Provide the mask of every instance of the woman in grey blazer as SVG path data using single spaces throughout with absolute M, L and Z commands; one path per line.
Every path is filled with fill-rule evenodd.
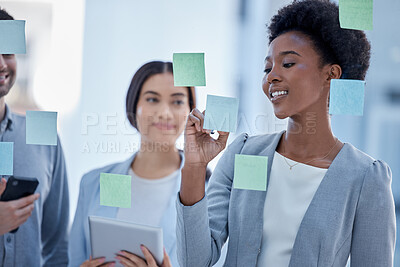
M 222 246 L 229 236 L 228 251 L 224 266 L 345 266 L 350 256 L 351 266 L 393 266 L 395 235 L 395 221 L 394 204 L 391 188 L 391 171 L 386 163 L 372 158 L 348 143 L 342 143 L 332 134 L 328 109 L 331 79 L 347 79 L 364 80 L 369 65 L 370 45 L 363 31 L 340 28 L 337 5 L 326 0 L 308 0 L 295 2 L 281 9 L 269 25 L 269 50 L 265 62 L 265 75 L 263 79 L 263 91 L 272 103 L 275 115 L 280 119 L 289 118 L 287 129 L 280 133 L 250 137 L 246 134 L 241 135 L 229 146 L 220 160 L 212 176 L 206 195 L 204 179 L 207 163 L 225 148 L 229 133 L 220 132 L 217 141 L 210 137 L 209 131 L 202 128 L 204 116 L 196 108 L 190 113 L 185 131 L 185 162 L 182 172 L 181 188 L 177 202 L 177 220 L 178 259 L 182 267 L 211 266 L 218 260 Z M 235 154 L 268 156 L 266 191 L 245 190 L 233 188 Z M 293 198 L 292 194 L 305 197 L 296 202 L 292 202 L 288 210 L 280 210 Z M 307 178 L 316 178 L 314 185 L 307 185 Z M 279 223 L 288 227 L 295 235 L 290 235 Z M 292 222 L 292 218 L 298 219 L 298 224 Z M 306 206 L 302 213 L 298 207 Z M 309 122 L 312 116 L 313 127 Z

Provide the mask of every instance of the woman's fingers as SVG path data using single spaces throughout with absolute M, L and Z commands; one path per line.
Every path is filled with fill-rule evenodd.
M 223 148 L 225 148 L 229 135 L 229 132 L 226 132 L 218 131 L 219 136 L 218 137 L 217 141 L 222 145 L 223 145 Z
M 104 266 L 103 264 L 105 261 L 105 257 L 95 258 L 97 259 L 92 259 L 92 257 L 91 256 L 89 260 L 87 260 L 81 264 L 81 267 L 91 267 Z
M 5 178 L 1 178 L 0 183 L 0 196 L 2 195 L 6 187 L 6 182 Z
M 172 267 L 172 265 L 170 261 L 170 259 L 167 253 L 166 252 L 165 247 L 164 250 L 164 259 L 162 265 L 162 267 Z
M 147 266 L 145 261 L 143 259 L 136 255 L 126 251 L 120 251 L 116 258 L 125 266 L 139 266 L 139 267 L 143 266 Z
M 200 130 L 204 129 L 203 128 L 204 120 L 204 114 L 199 111 L 199 110 L 195 108 L 196 109 L 193 109 L 191 113 L 192 113 L 193 117 L 194 115 L 198 120 L 199 118 L 200 124 Z
M 201 124 L 200 119 L 199 119 L 191 113 L 190 113 L 188 117 L 188 119 L 187 126 L 189 127 L 194 125 L 194 126 L 198 132 L 201 131 Z
M 137 267 L 146 266 L 144 265 L 136 264 L 136 263 L 125 257 L 121 256 L 117 256 L 115 257 L 123 266 L 128 267 Z
M 158 267 L 157 266 L 156 262 L 154 258 L 148 249 L 143 245 L 140 246 L 140 247 L 144 255 L 147 262 L 148 266 L 154 267 Z

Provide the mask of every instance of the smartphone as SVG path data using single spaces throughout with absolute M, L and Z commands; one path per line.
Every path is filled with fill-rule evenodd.
M 8 180 L 6 185 L 6 189 L 5 190 L 1 196 L 1 201 L 7 201 L 16 200 L 33 194 L 38 186 L 39 182 L 36 178 L 22 177 L 17 177 L 11 176 Z M 19 229 L 17 228 L 13 230 L 12 229 L 11 233 L 14 233 Z

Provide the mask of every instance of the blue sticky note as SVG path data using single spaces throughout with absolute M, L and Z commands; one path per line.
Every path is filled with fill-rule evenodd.
M 26 111 L 26 144 L 45 145 L 57 145 L 57 112 L 39 111 Z
M 236 132 L 239 103 L 237 98 L 226 97 L 211 95 L 207 95 L 207 99 L 205 115 L 203 128 L 205 129 L 222 131 L 227 132 Z
M 233 187 L 237 189 L 254 190 L 262 191 L 266 191 L 267 183 L 267 177 L 268 157 L 264 156 L 245 155 L 241 154 L 236 154 L 235 157 L 234 176 Z
M 339 0 L 339 17 L 340 27 L 342 28 L 360 30 L 373 30 L 373 0 Z
M 100 173 L 100 205 L 116 207 L 127 208 L 131 208 L 131 176 L 127 175 L 114 174 L 106 173 Z
M 362 116 L 363 114 L 364 103 L 365 81 L 357 80 L 333 79 L 331 80 L 330 89 L 329 114 L 344 115 L 355 115 Z
M 13 142 L 0 142 L 0 175 L 13 175 Z
M 204 53 L 173 53 L 173 66 L 174 86 L 205 86 L 206 84 L 205 72 Z
M 0 54 L 26 54 L 25 28 L 25 20 L 0 20 Z

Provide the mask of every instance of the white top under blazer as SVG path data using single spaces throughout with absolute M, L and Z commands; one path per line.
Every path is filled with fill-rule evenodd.
M 300 163 L 287 158 L 276 152 L 275 153 L 271 169 L 264 208 L 263 232 L 261 250 L 256 266 L 266 266 L 287 267 L 289 264 L 294 243 L 300 224 L 309 205 L 327 170 Z M 291 170 L 288 164 L 293 166 Z

